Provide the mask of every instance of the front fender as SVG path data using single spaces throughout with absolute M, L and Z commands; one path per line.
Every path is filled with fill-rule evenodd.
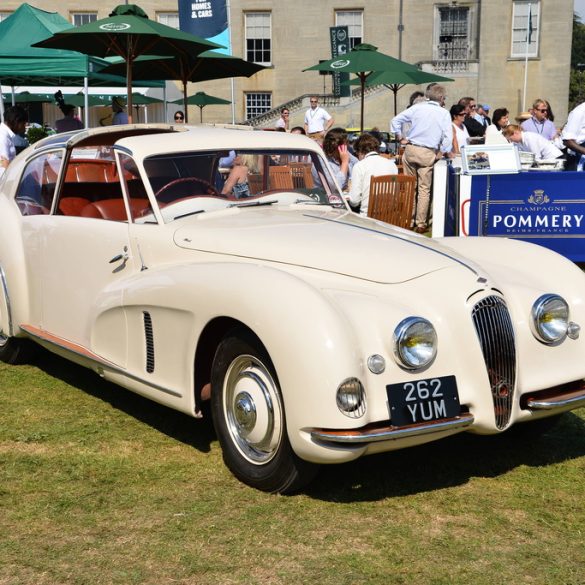
M 151 312 L 155 334 L 155 347 L 157 363 L 165 364 L 169 377 L 175 372 L 191 373 L 188 377 L 182 377 L 181 384 L 192 389 L 192 371 L 197 340 L 207 324 L 218 317 L 227 317 L 242 323 L 255 333 L 265 346 L 274 364 L 283 394 L 291 443 L 301 457 L 307 438 L 300 438 L 298 430 L 317 423 L 323 427 L 350 428 L 364 424 L 341 415 L 336 405 L 336 389 L 345 378 L 361 376 L 362 370 L 357 338 L 350 323 L 340 309 L 316 287 L 299 277 L 276 268 L 250 263 L 223 262 L 169 267 L 144 271 L 129 281 L 124 296 L 124 304 L 128 318 L 130 345 L 137 334 L 141 335 L 140 316 L 145 309 Z

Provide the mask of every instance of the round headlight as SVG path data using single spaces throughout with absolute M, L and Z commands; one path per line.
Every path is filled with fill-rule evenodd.
M 534 335 L 540 340 L 546 343 L 550 344 L 558 342 L 564 339 L 567 334 L 569 322 L 569 308 L 567 303 L 562 297 L 552 294 L 546 294 L 537 299 L 532 308 L 532 326 Z
M 436 354 L 437 346 L 437 338 L 435 330 L 432 324 L 427 320 L 420 317 L 408 317 L 401 322 L 394 331 L 394 352 L 399 364 L 410 369 L 414 369 L 423 368 L 433 361 Z

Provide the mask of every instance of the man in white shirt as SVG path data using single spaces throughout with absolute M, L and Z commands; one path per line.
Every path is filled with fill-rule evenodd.
M 451 117 L 448 111 L 443 107 L 446 99 L 446 91 L 443 85 L 435 84 L 427 88 L 426 93 L 427 101 L 416 104 L 408 108 L 392 119 L 391 126 L 392 131 L 398 136 L 402 144 L 406 144 L 403 159 L 405 174 L 416 177 L 417 181 L 416 209 L 414 230 L 419 233 L 426 233 L 431 196 L 431 189 L 433 168 L 436 162 L 443 154 L 452 156 L 452 128 Z M 404 123 L 412 124 L 405 137 L 399 135 Z
M 304 128 L 307 135 L 320 143 L 322 142 L 325 134 L 333 124 L 334 120 L 330 114 L 323 108 L 319 106 L 319 102 L 317 96 L 310 96 L 310 107 L 305 114 L 304 123 Z
M 519 150 L 534 153 L 537 159 L 546 160 L 555 159 L 561 157 L 563 153 L 550 141 L 544 138 L 539 134 L 532 132 L 523 132 L 520 127 L 516 125 L 508 125 L 502 132 L 503 136 L 510 142 L 517 144 Z
M 370 182 L 372 176 L 380 176 L 384 175 L 397 174 L 398 170 L 394 162 L 388 158 L 382 157 L 379 153 L 380 142 L 376 137 L 370 134 L 363 134 L 355 141 L 354 148 L 359 160 L 354 166 L 352 171 L 351 184 L 348 200 L 352 207 L 359 207 L 359 211 L 360 215 L 367 216 L 369 202 Z
M 16 151 L 15 142 L 16 134 L 23 134 L 25 130 L 28 119 L 26 111 L 21 106 L 13 106 L 6 108 L 4 114 L 4 120 L 0 127 L 0 176 L 2 175 L 9 164 L 16 156 Z
M 567 170 L 577 170 L 579 160 L 585 158 L 585 101 L 573 109 L 569 114 L 567 122 L 563 129 L 561 137 L 564 144 L 570 150 L 567 157 Z

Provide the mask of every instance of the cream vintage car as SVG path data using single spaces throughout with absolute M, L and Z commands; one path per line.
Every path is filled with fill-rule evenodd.
M 346 207 L 318 146 L 308 138 L 273 132 L 160 125 L 135 125 L 57 135 L 36 143 L 14 160 L 0 181 L 0 358 L 12 364 L 25 359 L 33 342 L 93 370 L 108 380 L 196 418 L 210 411 L 226 464 L 240 480 L 262 490 L 285 493 L 297 490 L 312 478 L 320 464 L 344 462 L 369 454 L 413 446 L 465 431 L 483 434 L 501 433 L 513 425 L 554 415 L 585 404 L 585 341 L 579 330 L 585 319 L 585 276 L 569 261 L 541 247 L 495 238 L 431 239 L 356 215 Z M 220 194 L 233 154 L 248 160 L 250 196 L 243 198 Z

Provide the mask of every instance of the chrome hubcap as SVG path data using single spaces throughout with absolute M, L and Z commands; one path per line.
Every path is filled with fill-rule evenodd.
M 255 405 L 251 396 L 246 392 L 241 392 L 235 399 L 235 418 L 242 432 L 250 431 L 254 428 L 257 418 Z
M 277 386 L 270 373 L 261 361 L 250 355 L 237 356 L 230 365 L 226 373 L 223 391 L 223 409 L 229 432 L 233 442 L 242 455 L 250 462 L 256 464 L 264 464 L 271 460 L 276 453 L 281 442 L 283 433 L 283 410 Z

